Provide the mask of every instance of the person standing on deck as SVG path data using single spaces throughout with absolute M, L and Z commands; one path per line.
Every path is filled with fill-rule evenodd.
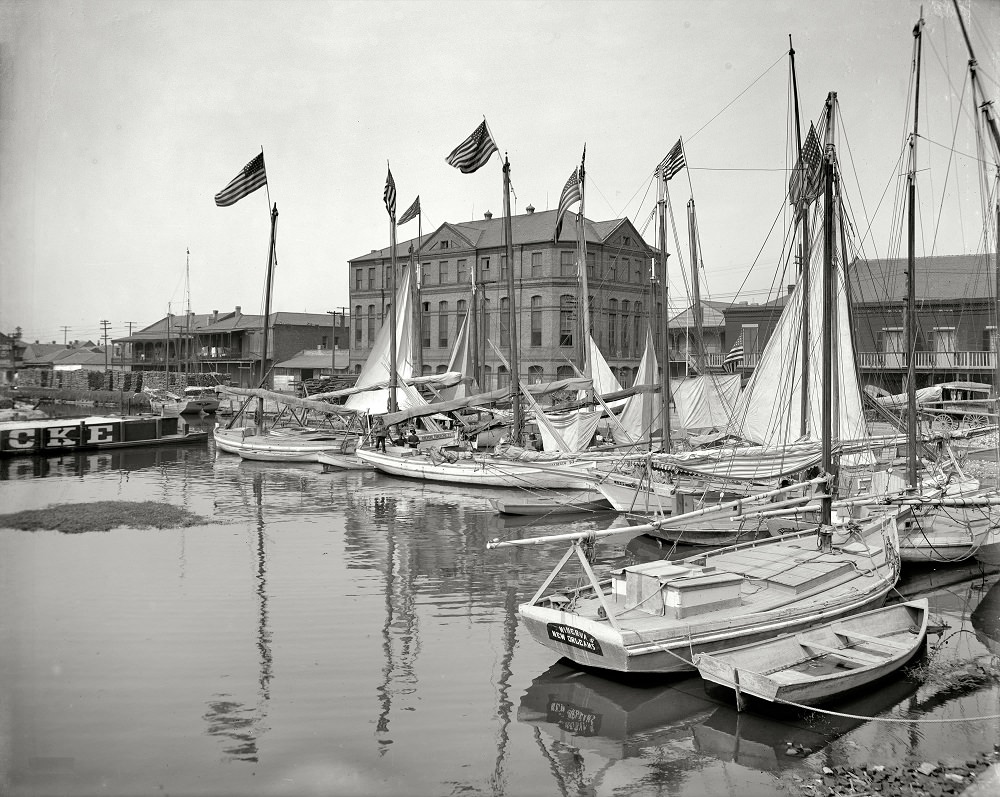
M 376 445 L 376 451 L 386 452 L 386 448 L 387 430 L 383 418 L 377 417 L 375 420 L 373 428 Z

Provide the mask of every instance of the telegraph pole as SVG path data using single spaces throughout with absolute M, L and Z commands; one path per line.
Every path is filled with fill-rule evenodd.
M 67 339 L 67 335 L 69 327 L 67 326 L 62 326 L 61 325 L 60 330 L 61 328 L 64 334 L 64 345 L 67 345 L 68 343 Z
M 109 369 L 108 358 L 108 349 L 107 345 L 108 337 L 108 329 L 110 326 L 110 321 L 106 320 L 102 320 L 100 323 L 102 328 L 102 335 L 104 343 L 105 355 L 105 374 L 107 375 Z

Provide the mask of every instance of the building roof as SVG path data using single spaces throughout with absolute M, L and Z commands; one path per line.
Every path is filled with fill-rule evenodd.
M 261 329 L 263 316 L 258 314 L 244 314 L 238 310 L 223 314 L 191 314 L 189 319 L 183 315 L 171 317 L 170 337 L 184 337 L 190 329 L 191 335 Z M 270 314 L 270 325 L 320 326 L 327 327 L 332 326 L 332 316 L 325 313 L 301 313 L 277 311 Z M 112 339 L 114 343 L 154 341 L 167 339 L 167 318 L 163 318 L 131 335 Z
M 67 350 L 54 358 L 52 362 L 54 366 L 84 365 L 85 366 L 105 366 L 108 362 L 104 351 L 100 349 L 75 349 L 73 350 Z
M 330 368 L 332 363 L 338 368 L 344 368 L 348 366 L 350 353 L 347 349 L 310 349 L 301 351 L 289 359 L 275 364 L 274 368 L 295 369 L 307 369 Z
M 456 249 L 497 249 L 504 245 L 503 232 L 504 220 L 501 214 L 493 217 L 463 222 L 447 222 L 421 239 L 413 238 L 396 243 L 396 258 L 408 258 L 411 244 L 421 258 L 426 255 L 433 241 L 448 233 L 458 237 Z M 547 210 L 511 216 L 512 241 L 515 246 L 535 244 L 552 244 L 554 240 L 557 210 Z M 628 218 L 596 222 L 586 219 L 584 223 L 587 243 L 603 244 L 619 229 L 627 229 L 634 238 L 636 247 L 644 250 L 647 255 L 652 256 L 652 251 Z M 575 245 L 576 214 L 568 211 L 564 218 L 558 244 Z M 391 258 L 391 247 L 385 247 L 351 259 L 351 263 Z
M 713 302 L 704 300 L 700 302 L 702 309 L 702 328 L 725 327 L 725 310 L 730 307 L 730 303 Z M 692 305 L 668 320 L 668 328 L 685 328 L 694 326 L 695 322 L 694 313 L 694 305 Z
M 962 254 L 915 258 L 915 294 L 923 300 L 952 301 L 966 299 L 993 299 L 995 295 L 991 256 Z M 851 265 L 850 272 L 853 298 L 855 302 L 874 303 L 901 302 L 906 300 L 906 282 L 907 258 L 889 258 L 891 259 L 857 260 Z

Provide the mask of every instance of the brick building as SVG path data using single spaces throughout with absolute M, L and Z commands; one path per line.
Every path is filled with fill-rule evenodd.
M 485 391 L 506 384 L 510 376 L 488 341 L 505 353 L 509 348 L 507 262 L 502 219 L 487 212 L 481 220 L 445 223 L 421 239 L 409 239 L 396 244 L 397 280 L 412 261 L 420 276 L 416 333 L 424 375 L 446 370 L 460 324 L 472 302 L 472 285 L 478 286 L 477 380 Z M 579 333 L 576 216 L 568 213 L 557 241 L 555 237 L 556 211 L 535 212 L 529 205 L 526 213 L 511 218 L 516 313 L 521 377 L 531 382 L 550 381 L 575 374 L 572 363 L 580 364 L 582 351 Z M 650 309 L 657 310 L 655 286 L 649 282 L 653 253 L 629 219 L 585 222 L 591 333 L 620 383 L 631 385 L 642 353 Z M 355 372 L 361 369 L 390 306 L 391 280 L 389 247 L 350 260 L 351 366 Z

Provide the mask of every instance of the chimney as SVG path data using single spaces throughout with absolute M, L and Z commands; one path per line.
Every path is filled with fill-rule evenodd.
M 533 206 L 529 204 L 526 208 L 526 212 L 528 215 L 533 214 L 535 210 L 534 206 Z
M 212 312 L 211 324 L 212 323 L 217 323 L 219 311 L 215 308 Z
M 241 315 L 241 306 L 237 305 L 236 307 L 235 305 L 235 312 L 237 316 Z
M 484 214 L 484 218 L 487 220 L 491 220 L 493 215 L 491 211 L 486 211 Z

